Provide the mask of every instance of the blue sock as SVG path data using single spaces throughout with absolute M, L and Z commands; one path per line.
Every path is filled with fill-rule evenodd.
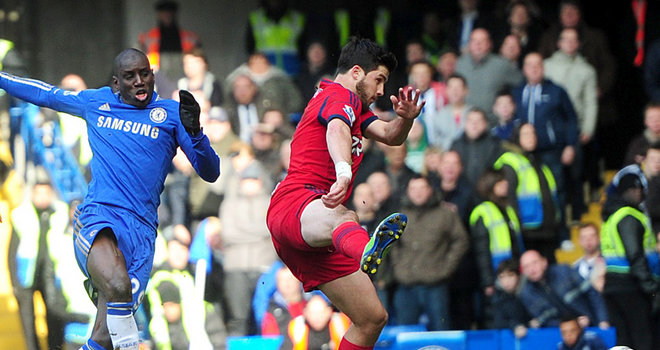
M 88 341 L 78 350 L 105 350 L 105 348 L 104 348 L 97 343 L 91 339 L 86 340 Z

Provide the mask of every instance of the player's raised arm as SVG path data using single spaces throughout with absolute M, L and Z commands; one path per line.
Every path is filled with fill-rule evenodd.
M 178 93 L 180 98 L 179 116 L 186 135 L 189 137 L 190 142 L 187 141 L 184 135 L 177 135 L 178 141 L 193 167 L 203 180 L 210 182 L 214 182 L 220 175 L 220 160 L 218 156 L 211 147 L 208 137 L 201 132 L 199 117 L 200 117 L 200 107 L 192 95 L 188 91 L 182 90 Z
M 426 101 L 419 102 L 420 90 L 415 90 L 413 94 L 413 88 L 404 89 L 400 87 L 398 96 L 390 95 L 390 99 L 397 117 L 390 121 L 377 120 L 373 122 L 366 128 L 365 133 L 367 137 L 384 143 L 390 145 L 400 145 L 405 141 L 415 118 L 419 115 Z
M 4 89 L 8 94 L 25 101 L 43 107 L 47 107 L 58 111 L 67 113 L 78 116 L 82 116 L 84 111 L 85 99 L 85 92 L 76 93 L 60 89 L 50 84 L 38 80 L 23 78 L 11 75 L 0 71 L 0 88 Z

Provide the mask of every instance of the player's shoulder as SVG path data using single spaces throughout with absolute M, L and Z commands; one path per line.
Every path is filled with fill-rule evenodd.
M 161 97 L 155 93 L 154 94 L 154 98 L 150 104 L 149 103 L 148 108 L 162 108 L 172 112 L 177 111 L 178 111 L 179 107 L 179 102 L 175 100 Z
M 351 105 L 354 109 L 358 109 L 360 101 L 356 93 L 342 86 L 341 84 L 325 80 L 321 84 L 319 90 L 321 90 L 318 95 L 323 94 L 325 95 L 324 99 L 329 98 L 330 102 L 337 103 L 347 104 Z
M 104 86 L 99 88 L 93 89 L 87 89 L 80 92 L 80 94 L 84 94 L 88 96 L 93 99 L 103 99 L 107 100 L 107 99 L 115 97 L 115 94 L 109 86 Z M 72 93 L 74 92 L 70 92 L 68 93 Z

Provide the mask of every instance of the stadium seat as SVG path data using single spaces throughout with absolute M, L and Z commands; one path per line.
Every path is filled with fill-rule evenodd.
M 278 350 L 283 342 L 283 336 L 245 336 L 243 337 L 227 337 L 227 350 L 250 350 L 254 349 L 267 350 Z
M 416 325 L 408 325 L 390 326 L 386 326 L 383 330 L 377 342 L 374 347 L 374 349 L 396 349 L 396 338 L 398 334 L 405 332 L 424 332 L 427 330 L 426 326 L 422 324 Z
M 450 350 L 467 350 L 466 332 L 462 331 L 433 331 L 431 332 L 405 332 L 397 334 L 396 339 L 396 349 L 405 350 L 416 350 L 428 346 L 438 346 Z

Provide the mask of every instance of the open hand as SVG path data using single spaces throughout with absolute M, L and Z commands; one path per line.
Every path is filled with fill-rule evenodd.
M 418 106 L 419 98 L 421 94 L 419 89 L 415 90 L 414 97 L 413 94 L 413 89 L 410 87 L 408 87 L 405 92 L 403 88 L 399 88 L 398 98 L 392 94 L 390 97 L 395 113 L 402 118 L 411 120 L 417 117 L 420 113 L 425 104 L 424 99 Z

